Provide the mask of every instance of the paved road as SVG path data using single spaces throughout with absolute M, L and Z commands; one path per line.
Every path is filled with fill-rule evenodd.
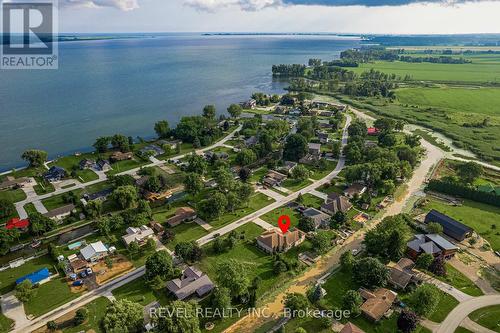
M 478 309 L 489 306 L 494 305 L 500 304 L 500 295 L 487 295 L 473 298 L 469 300 L 462 302 L 450 312 L 446 318 L 435 332 L 436 333 L 454 333 L 457 328 L 463 320 L 467 318 L 470 313 Z
M 62 189 L 63 188 L 58 189 L 53 192 L 43 195 L 31 196 L 22 201 L 15 203 L 15 206 L 20 218 L 27 218 L 28 215 L 24 208 L 25 204 L 31 203 L 35 201 L 40 201 L 51 197 L 57 195 L 78 189 L 81 189 L 107 180 L 107 176 L 99 173 L 99 179 L 85 183 L 78 183 L 74 186 L 70 188 Z M 216 143 L 212 145 L 199 150 L 197 152 L 202 152 L 210 150 L 225 145 L 227 141 L 231 140 L 236 132 L 240 131 L 243 125 L 241 125 L 228 135 Z M 167 163 L 168 162 L 155 159 L 151 164 L 146 165 L 119 173 L 117 175 L 135 175 L 141 168 L 146 167 L 159 166 Z M 174 160 L 177 160 L 181 159 L 190 153 L 185 153 L 171 158 Z
M 263 215 L 276 209 L 297 198 L 299 194 L 306 194 L 329 182 L 338 175 L 345 165 L 345 157 L 341 156 L 338 161 L 336 168 L 332 172 L 322 179 L 318 180 L 304 188 L 285 197 L 284 196 L 275 202 L 236 221 L 200 238 L 197 241 L 200 246 L 212 241 L 214 237 L 226 234 L 239 227 Z M 350 126 L 351 118 L 348 114 L 342 137 L 342 147 L 344 147 L 347 143 L 348 136 L 347 129 Z

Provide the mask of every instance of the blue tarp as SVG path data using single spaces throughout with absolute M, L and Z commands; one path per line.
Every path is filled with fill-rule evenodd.
M 34 284 L 38 283 L 43 280 L 49 278 L 50 274 L 48 268 L 44 268 L 37 271 L 24 276 L 16 280 L 16 284 L 18 284 L 22 283 L 26 279 L 30 280 L 32 284 Z

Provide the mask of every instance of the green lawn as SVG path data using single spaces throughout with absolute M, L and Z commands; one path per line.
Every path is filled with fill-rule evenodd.
M 137 168 L 143 165 L 150 163 L 149 161 L 140 160 L 136 160 L 132 159 L 133 160 L 126 160 L 117 162 L 112 164 L 113 169 L 105 173 L 109 176 L 115 175 L 122 172 Z
M 72 333 L 87 332 L 91 331 L 97 333 L 103 333 L 101 325 L 101 321 L 105 315 L 107 307 L 111 302 L 105 297 L 100 297 L 84 306 L 88 311 L 88 318 L 83 324 L 76 326 L 71 325 L 71 326 L 63 328 L 62 331 L 65 333 Z
M 243 217 L 264 207 L 274 202 L 275 200 L 261 193 L 257 193 L 249 198 L 248 206 L 238 209 L 233 212 L 227 212 L 217 219 L 208 221 L 213 228 L 216 229 L 220 228 Z
M 500 304 L 491 306 L 476 310 L 469 315 L 469 318 L 482 326 L 487 328 L 496 332 L 500 332 Z
M 36 296 L 24 305 L 26 313 L 37 317 L 50 311 L 80 296 L 80 293 L 72 293 L 68 285 L 66 278 L 55 278 L 48 282 L 43 284 L 38 287 Z
M 443 292 L 441 292 L 442 296 L 440 301 L 437 306 L 435 311 L 430 315 L 428 317 L 429 320 L 439 323 L 443 321 L 451 311 L 452 310 L 460 303 L 457 300 L 448 294 Z
M 313 183 L 312 182 L 312 181 L 308 179 L 301 181 L 294 179 L 288 178 L 282 183 L 282 187 L 286 188 L 294 192 L 295 192 Z
M 53 260 L 47 255 L 45 255 L 29 261 L 22 265 L 18 267 L 8 269 L 0 272 L 0 294 L 2 295 L 14 289 L 15 285 L 15 280 L 23 276 L 36 271 L 46 267 L 51 271 L 54 264 Z
M 266 167 L 260 167 L 260 168 L 253 170 L 252 169 L 252 174 L 250 178 L 250 181 L 255 183 L 261 181 L 262 178 L 267 174 L 268 170 Z
M 8 190 L 0 191 L 0 199 L 4 199 L 8 200 L 13 203 L 24 200 L 26 199 L 26 195 L 22 189 L 10 189 L 12 190 Z
M 49 164 L 49 167 L 57 165 L 65 169 L 70 174 L 74 169 L 76 173 L 76 179 L 84 183 L 98 179 L 98 175 L 93 171 L 88 169 L 80 170 L 79 164 L 81 160 L 85 159 L 89 159 L 96 160 L 100 158 L 99 154 L 93 153 L 86 153 L 79 156 L 71 155 L 62 157 L 53 162 Z
M 2 313 L 0 311 L 0 332 L 3 333 L 10 331 L 11 327 L 14 322 L 12 319 L 8 318 Z
M 196 240 L 203 236 L 207 235 L 207 231 L 197 224 L 193 222 L 191 223 L 183 223 L 175 227 L 171 228 L 167 225 L 166 227 L 174 232 L 175 236 L 173 240 L 172 240 L 166 245 L 169 249 L 173 250 L 176 244 L 180 242 L 188 242 Z
M 63 193 L 65 194 L 61 194 L 50 197 L 46 199 L 42 200 L 42 203 L 48 211 L 64 206 L 68 204 L 64 201 L 64 197 L 68 195 L 67 193 Z M 77 197 L 80 197 L 82 193 L 82 189 L 76 189 L 72 192 L 75 193 Z
M 258 276 L 262 279 L 257 292 L 259 296 L 275 287 L 280 279 L 273 271 L 272 257 L 259 249 L 254 245 L 253 240 L 263 232 L 262 228 L 253 223 L 248 223 L 236 229 L 236 232 L 245 232 L 245 240 L 239 242 L 232 250 L 219 254 L 214 254 L 211 250 L 211 244 L 204 246 L 206 254 L 198 265 L 200 269 L 208 274 L 213 281 L 217 281 L 217 277 L 218 273 L 217 268 L 218 264 L 231 259 L 239 261 L 245 265 L 247 269 L 247 275 L 251 280 Z
M 306 167 L 312 172 L 310 176 L 311 179 L 318 180 L 324 178 L 334 170 L 337 164 L 337 162 L 327 161 L 327 167 L 325 170 L 321 170 L 315 167 L 309 166 Z
M 29 216 L 29 214 L 37 212 L 37 211 L 33 203 L 29 203 L 25 205 L 24 204 L 24 208 L 28 214 Z
M 454 333 L 475 333 L 463 327 L 459 326 L 455 331 Z
M 118 299 L 122 299 L 124 298 L 142 305 L 145 306 L 155 301 L 159 301 L 162 305 L 167 304 L 168 300 L 167 293 L 166 289 L 159 292 L 155 292 L 150 288 L 145 279 L 141 277 L 130 282 L 112 291 L 113 296 L 114 296 Z
M 37 185 L 34 186 L 34 191 L 35 189 L 36 194 L 41 195 L 54 192 L 55 190 L 54 186 L 51 183 L 44 180 L 40 177 L 37 177 L 36 179 Z
M 290 217 L 291 223 L 291 227 L 297 227 L 298 224 L 300 220 L 300 213 L 285 206 L 282 206 L 277 209 L 271 211 L 262 216 L 261 215 L 261 219 L 273 225 L 277 225 L 278 218 L 283 215 L 287 215 Z
M 500 250 L 500 220 L 498 217 L 500 213 L 500 208 L 467 200 L 464 200 L 463 205 L 458 207 L 447 205 L 446 203 L 430 198 L 429 202 L 425 207 L 426 210 L 435 209 L 445 214 L 446 214 L 472 228 L 489 242 L 494 250 Z
M 81 182 L 85 183 L 99 179 L 98 175 L 93 171 L 88 169 L 84 169 L 86 170 L 80 170 L 76 171 L 76 178 Z
M 474 296 L 482 296 L 483 294 L 479 287 L 478 287 L 468 278 L 459 271 L 449 264 L 446 264 L 447 273 L 446 277 L 436 276 L 432 275 L 436 278 L 451 285 L 457 289 L 469 295 Z
M 303 200 L 304 200 L 302 204 L 305 206 L 310 207 L 317 208 L 315 209 L 320 209 L 321 206 L 324 202 L 324 200 L 320 198 L 309 193 L 305 193 L 307 194 L 303 195 Z

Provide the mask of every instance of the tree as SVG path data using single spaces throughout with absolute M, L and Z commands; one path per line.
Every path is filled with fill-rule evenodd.
M 135 240 L 128 245 L 127 249 L 129 253 L 132 257 L 136 256 L 140 251 L 140 247 L 138 243 Z
M 192 242 L 179 242 L 175 247 L 175 254 L 179 256 L 185 261 L 197 261 L 202 258 L 201 257 L 202 253 L 201 254 L 201 249 L 198 244 L 194 241 Z
M 165 139 L 169 137 L 170 135 L 170 129 L 168 121 L 164 120 L 163 120 L 156 122 L 154 126 L 154 129 L 157 135 L 160 139 Z
M 15 229 L 7 230 L 9 229 L 4 228 L 0 228 L 0 255 L 4 255 L 8 253 L 11 245 L 18 239 L 19 235 L 19 231 Z
M 50 331 L 54 331 L 57 330 L 58 326 L 56 322 L 52 320 L 50 321 L 48 321 L 46 325 L 47 325 L 47 329 Z
M 313 231 L 316 229 L 315 221 L 310 218 L 306 217 L 301 217 L 298 224 L 298 228 L 304 232 L 308 232 Z
M 239 177 L 242 182 L 247 182 L 251 175 L 251 170 L 247 167 L 243 167 L 239 170 L 238 175 Z
M 376 228 L 369 230 L 366 234 L 364 242 L 368 253 L 395 261 L 398 261 L 403 256 L 406 249 L 407 242 L 410 240 L 411 235 L 411 231 L 407 221 L 411 218 L 401 214 L 384 218 L 382 222 L 376 226 Z
M 29 214 L 30 226 L 29 224 L 30 233 L 36 236 L 42 235 L 44 233 L 53 230 L 56 226 L 56 222 L 53 220 L 49 218 L 38 212 L 34 212 Z
M 230 191 L 234 188 L 235 184 L 234 176 L 228 169 L 224 168 L 221 168 L 215 171 L 215 173 L 214 178 L 218 185 L 218 188 L 221 192 L 226 193 Z
M 227 110 L 230 115 L 232 118 L 236 118 L 240 116 L 243 110 L 241 106 L 238 104 L 231 104 L 228 108 Z
M 389 118 L 378 118 L 374 123 L 374 127 L 378 129 L 382 132 L 390 132 L 394 130 L 396 125 L 396 123 L 393 119 Z
M 285 263 L 281 260 L 276 260 L 273 264 L 273 272 L 278 275 L 283 272 L 287 271 L 287 267 Z
M 193 153 L 189 155 L 188 155 L 186 159 L 188 164 L 187 168 L 187 172 L 195 173 L 201 175 L 203 175 L 206 171 L 208 166 L 206 161 L 203 157 L 198 155 L 194 153 Z
M 360 314 L 360 306 L 362 305 L 363 301 L 363 300 L 359 292 L 354 290 L 348 290 L 344 295 L 342 299 L 343 307 L 343 309 L 348 310 L 350 311 L 351 315 L 356 316 Z
M 85 213 L 89 219 L 95 219 L 100 216 L 101 216 L 102 210 L 102 202 L 98 200 L 91 200 L 93 201 L 89 201 L 85 207 Z
M 46 151 L 33 149 L 31 150 L 27 150 L 22 154 L 21 158 L 29 163 L 29 167 L 38 167 L 43 165 L 47 160 L 48 155 Z
M 215 192 L 209 199 L 205 199 L 199 202 L 198 207 L 199 214 L 204 218 L 208 219 L 212 219 L 217 218 L 223 214 L 228 203 L 225 195 L 219 192 Z
M 107 137 L 98 137 L 93 145 L 93 146 L 96 150 L 99 153 L 103 153 L 107 151 L 109 147 L 111 140 L 111 138 L 106 136 Z
M 306 138 L 299 134 L 292 134 L 287 137 L 284 148 L 283 157 L 286 160 L 294 161 L 298 161 L 308 153 L 308 144 Z
M 88 316 L 88 309 L 84 307 L 82 307 L 76 311 L 75 316 L 73 319 L 76 326 L 77 326 L 83 323 L 87 320 Z
M 323 293 L 324 289 L 322 288 L 321 284 L 317 283 L 315 287 L 312 288 L 308 294 L 308 296 L 309 300 L 313 303 L 315 303 L 322 299 L 323 297 Z
M 0 198 L 0 218 L 4 218 L 10 216 L 14 213 L 15 209 L 15 207 L 13 203 L 9 200 L 5 198 Z
M 243 149 L 237 154 L 236 159 L 236 163 L 241 166 L 245 166 L 249 165 L 253 163 L 257 160 L 257 157 L 254 151 L 250 149 Z
M 202 179 L 200 175 L 195 173 L 189 173 L 185 176 L 184 181 L 184 183 L 186 192 L 192 195 L 195 195 L 199 193 L 204 187 L 204 185 Z
M 212 294 L 210 298 L 210 303 L 212 308 L 221 310 L 230 308 L 231 306 L 231 296 L 230 291 L 228 288 L 220 287 L 216 287 Z
M 457 173 L 460 178 L 466 183 L 471 185 L 474 181 L 474 180 L 481 176 L 483 174 L 483 170 L 482 166 L 474 162 L 466 162 L 468 163 L 460 164 L 457 168 Z
M 284 298 L 284 303 L 285 309 L 288 309 L 293 317 L 298 313 L 296 312 L 302 310 L 304 311 L 308 308 L 309 304 L 308 300 L 307 299 L 304 295 L 297 293 L 287 293 Z
M 429 233 L 436 234 L 441 234 L 443 233 L 443 229 L 442 225 L 436 222 L 429 222 L 426 227 L 426 228 Z
M 171 256 L 169 255 L 167 251 L 157 251 L 151 255 L 146 259 L 145 268 L 145 279 L 149 282 L 153 281 L 154 277 L 159 277 L 165 281 L 170 279 L 174 277 L 175 272 Z
M 123 152 L 127 152 L 130 151 L 130 147 L 128 138 L 126 136 L 119 134 L 115 134 L 111 139 L 111 144 L 114 149 L 117 149 Z
M 429 267 L 429 270 L 436 275 L 441 276 L 446 276 L 447 274 L 447 270 L 445 265 L 445 261 L 443 256 L 439 256 L 435 258 Z
M 115 189 L 111 195 L 112 199 L 116 201 L 122 209 L 125 209 L 133 207 L 137 202 L 138 198 L 137 190 L 134 186 L 130 185 L 125 185 L 127 186 L 121 186 Z
M 239 183 L 236 189 L 234 190 L 236 191 L 240 201 L 247 204 L 249 199 L 254 192 L 252 185 L 244 183 Z
M 15 295 L 18 300 L 24 303 L 26 303 L 30 301 L 36 294 L 36 289 L 34 289 L 32 284 L 30 280 L 29 279 L 25 279 L 25 280 L 18 284 L 15 289 Z
M 214 105 L 206 105 L 203 109 L 203 117 L 207 118 L 207 119 L 211 120 L 215 119 L 216 113 L 216 109 Z
M 250 281 L 248 276 L 248 272 L 243 264 L 239 261 L 233 259 L 229 259 L 218 264 L 217 267 L 217 280 L 220 286 L 229 289 L 231 294 L 232 298 L 237 299 L 247 294 L 248 290 L 250 286 Z
M 379 144 L 384 147 L 392 147 L 396 145 L 397 143 L 397 138 L 396 134 L 392 133 L 387 133 L 389 134 L 381 134 L 378 139 Z
M 330 227 L 333 229 L 337 229 L 342 226 L 347 222 L 348 218 L 347 219 L 347 214 L 339 210 L 331 217 L 330 222 Z
M 121 299 L 114 302 L 108 306 L 102 322 L 103 327 L 105 332 L 109 333 L 120 332 L 127 332 L 131 333 L 136 332 L 141 332 L 144 319 L 143 308 L 139 303 L 133 302 L 127 299 Z
M 113 268 L 113 261 L 108 255 L 104 260 L 107 267 L 109 269 Z
M 418 315 L 422 316 L 426 316 L 432 313 L 436 308 L 441 298 L 441 291 L 435 286 L 431 284 L 423 284 L 410 294 L 408 301 L 412 308 Z
M 299 327 L 295 329 L 294 333 L 307 333 L 307 331 L 303 328 L 301 327 Z
M 397 321 L 397 325 L 399 330 L 404 333 L 410 333 L 416 330 L 419 321 L 418 317 L 416 313 L 410 310 L 406 309 L 404 309 L 400 314 Z
M 421 269 L 425 269 L 425 270 L 429 269 L 430 266 L 434 260 L 434 256 L 431 254 L 427 253 L 423 253 L 417 258 L 415 263 L 417 268 Z
M 328 232 L 324 231 L 318 231 L 316 235 L 311 239 L 312 249 L 318 253 L 324 253 L 330 248 L 331 242 L 331 237 Z
M 351 272 L 354 265 L 356 261 L 351 251 L 345 251 L 340 257 L 340 259 L 341 269 L 346 272 Z
M 293 168 L 293 169 L 291 173 L 292 177 L 293 178 L 298 180 L 301 181 L 305 180 L 309 178 L 310 172 L 304 165 L 300 164 Z
M 356 261 L 353 267 L 352 273 L 355 281 L 359 283 L 363 287 L 372 289 L 377 287 L 381 287 L 385 286 L 388 280 L 389 276 L 389 270 L 378 259 L 371 257 L 367 257 Z
M 164 313 L 166 314 L 170 313 L 173 315 L 165 315 L 157 317 L 157 331 L 164 333 L 182 333 L 186 332 L 195 333 L 201 333 L 200 327 L 199 316 L 197 313 L 198 304 L 194 301 L 187 302 L 181 301 L 173 301 L 164 310 L 160 308 L 160 313 Z

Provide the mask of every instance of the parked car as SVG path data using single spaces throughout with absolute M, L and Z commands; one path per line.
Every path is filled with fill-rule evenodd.
M 81 286 L 83 285 L 83 281 L 81 280 L 77 280 L 73 282 L 72 285 L 73 286 Z
M 93 274 L 92 267 L 91 269 L 90 267 L 86 269 L 86 274 L 88 275 L 92 275 Z

